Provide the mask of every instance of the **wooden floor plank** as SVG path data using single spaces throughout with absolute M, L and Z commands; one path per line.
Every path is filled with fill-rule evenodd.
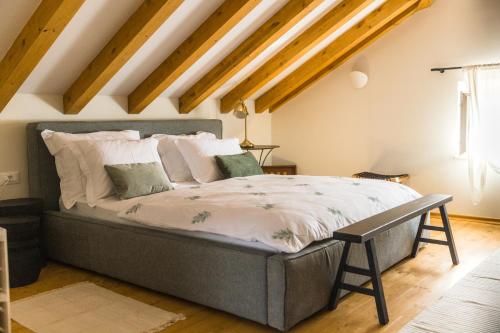
M 451 218 L 452 226 L 461 263 L 453 267 L 447 247 L 430 244 L 420 251 L 415 259 L 406 260 L 382 274 L 382 279 L 388 307 L 390 323 L 383 327 L 378 325 L 376 309 L 372 298 L 364 295 L 352 294 L 341 300 L 337 310 L 331 312 L 322 311 L 301 323 L 289 331 L 295 333 L 315 332 L 322 333 L 351 332 L 396 332 L 416 315 L 433 302 L 496 249 L 500 247 L 500 224 L 478 222 Z M 82 281 L 89 281 L 113 291 L 172 312 L 182 313 L 188 318 L 161 331 L 166 333 L 189 332 L 247 333 L 254 332 L 277 332 L 271 328 L 212 309 L 173 297 L 135 286 L 93 273 L 54 263 L 50 263 L 42 272 L 39 281 L 26 287 L 11 289 L 11 299 L 15 300 Z M 32 332 L 13 321 L 13 333 Z M 432 232 L 431 235 L 437 239 L 444 236 L 442 232 Z M 439 220 L 433 219 L 433 225 L 440 225 Z

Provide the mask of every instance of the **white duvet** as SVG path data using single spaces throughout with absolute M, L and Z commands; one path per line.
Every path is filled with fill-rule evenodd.
M 128 205 L 117 216 L 150 226 L 216 233 L 249 241 L 258 241 L 284 252 L 293 253 L 299 251 L 314 241 L 330 238 L 335 230 L 422 196 L 410 188 L 396 183 L 374 180 L 319 176 L 292 176 L 262 175 L 258 176 L 234 178 L 166 192 L 145 197 Z

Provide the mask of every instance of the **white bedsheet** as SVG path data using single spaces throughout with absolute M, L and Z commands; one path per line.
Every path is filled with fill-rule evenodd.
M 123 201 L 119 204 L 111 203 L 101 204 L 119 210 L 119 217 L 154 227 L 167 228 L 215 233 L 248 241 L 259 241 L 280 251 L 291 253 L 299 251 L 314 241 L 329 238 L 335 230 L 420 197 L 418 193 L 406 186 L 390 182 L 365 179 L 356 179 L 336 177 L 262 175 L 258 176 L 234 178 L 175 190 Z

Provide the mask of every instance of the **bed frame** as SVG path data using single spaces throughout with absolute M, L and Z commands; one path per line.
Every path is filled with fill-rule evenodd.
M 218 138 L 222 137 L 222 122 L 218 120 L 185 120 L 115 121 L 83 122 L 44 122 L 27 124 L 29 182 L 30 196 L 44 199 L 43 241 L 46 254 L 50 259 L 92 271 L 227 312 L 283 331 L 289 329 L 327 306 L 343 248 L 342 242 L 331 239 L 314 243 L 296 254 L 279 253 L 264 247 L 250 246 L 245 242 L 221 236 L 195 237 L 188 232 L 175 232 L 142 226 L 124 225 L 97 219 L 81 217 L 59 211 L 58 201 L 60 193 L 55 163 L 39 134 L 45 129 L 74 133 L 80 133 L 104 130 L 139 130 L 144 138 L 156 133 L 187 134 L 202 131 L 213 132 Z M 377 236 L 376 241 L 379 265 L 382 271 L 410 255 L 419 223 L 418 218 L 408 223 L 402 224 Z M 350 264 L 367 268 L 366 256 L 363 246 L 352 243 L 350 258 Z M 362 276 L 348 276 L 344 282 L 355 285 L 363 284 L 369 278 Z

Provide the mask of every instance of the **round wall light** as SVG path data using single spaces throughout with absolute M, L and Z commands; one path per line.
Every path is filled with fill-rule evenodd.
M 353 71 L 349 74 L 353 87 L 359 89 L 360 89 L 366 86 L 368 82 L 368 76 L 364 73 L 360 71 Z

